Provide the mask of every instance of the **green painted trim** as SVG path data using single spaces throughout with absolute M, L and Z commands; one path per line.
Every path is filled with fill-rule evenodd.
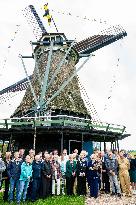
M 71 125 L 75 126 L 79 126 L 84 127 L 89 129 L 94 128 L 100 128 L 104 130 L 105 132 L 108 125 L 109 126 L 108 131 L 112 131 L 112 130 L 118 133 L 122 134 L 122 133 L 124 129 L 124 128 L 123 126 L 122 128 L 116 127 L 111 126 L 110 128 L 110 124 L 106 125 L 97 124 L 93 124 L 90 122 L 81 122 L 74 120 L 57 119 L 57 120 L 50 119 L 42 121 L 44 120 L 40 119 L 42 120 L 38 120 L 30 119 L 33 121 L 27 122 L 29 121 L 18 122 L 16 121 L 8 122 L 8 120 L 3 120 L 6 122 L 0 122 L 0 126 L 3 126 L 4 129 L 7 125 L 10 126 L 17 126 L 30 125 L 34 126 L 35 123 L 35 126 L 38 126 L 42 124 L 44 126 L 45 124 L 45 126 L 50 124 L 51 125 L 56 124 L 66 126 Z M 10 120 L 12 120 L 11 118 Z

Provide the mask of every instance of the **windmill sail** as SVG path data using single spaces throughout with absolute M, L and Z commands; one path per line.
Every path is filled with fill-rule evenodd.
M 42 35 L 43 33 L 47 33 L 47 32 L 37 12 L 33 5 L 30 5 L 23 10 L 23 14 L 26 18 L 29 25 L 32 26 L 33 32 L 37 40 L 39 40 L 39 39 Z
M 115 26 L 114 26 L 106 30 L 102 31 L 101 32 L 99 35 L 95 35 L 81 41 L 77 43 L 74 47 L 75 50 L 80 54 L 89 54 L 97 50 L 114 42 L 118 40 L 123 38 L 123 37 L 127 36 L 127 34 L 125 30 L 119 25 Z

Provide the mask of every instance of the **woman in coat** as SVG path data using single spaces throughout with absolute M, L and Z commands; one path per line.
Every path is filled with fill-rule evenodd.
M 69 156 L 69 159 L 66 164 L 66 185 L 67 195 L 73 195 L 73 191 L 74 183 L 76 175 L 77 167 L 76 161 L 73 160 L 73 156 L 71 153 Z
M 19 188 L 20 186 L 18 200 L 18 205 L 20 202 L 22 197 L 23 202 L 25 202 L 26 198 L 27 191 L 30 181 L 31 176 L 32 178 L 32 168 L 31 159 L 29 155 L 27 155 L 25 160 L 26 161 L 22 163 L 21 167 L 21 171 L 20 180 L 19 178 L 20 183 Z
M 52 195 L 55 195 L 55 189 L 57 191 L 57 195 L 60 195 L 60 176 L 61 178 L 60 163 L 58 161 L 58 155 L 54 155 L 52 161 L 51 165 L 52 167 Z
M 91 155 L 91 159 L 88 163 L 88 167 L 87 171 L 88 169 L 87 174 L 88 184 L 90 188 L 90 196 L 96 198 L 98 197 L 99 183 L 99 170 L 101 169 L 101 165 L 100 161 L 99 161 L 97 156 L 94 154 Z

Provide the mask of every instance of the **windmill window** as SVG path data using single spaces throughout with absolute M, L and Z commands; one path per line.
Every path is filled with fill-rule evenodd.
M 51 41 L 55 41 L 55 37 L 51 37 Z
M 49 45 L 50 43 L 50 38 L 49 37 L 47 38 L 47 37 L 42 40 L 46 42 L 43 44 Z

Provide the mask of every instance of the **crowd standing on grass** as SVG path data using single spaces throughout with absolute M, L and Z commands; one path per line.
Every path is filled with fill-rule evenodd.
M 136 194 L 136 155 L 132 156 L 133 155 L 127 154 L 123 149 L 119 152 L 116 150 L 106 150 L 105 152 L 95 149 L 93 154 L 91 156 L 87 156 L 87 152 L 83 149 L 80 154 L 76 148 L 73 153 L 68 155 L 66 149 L 64 149 L 61 155 L 58 154 L 58 150 L 55 150 L 50 153 L 48 151 L 36 153 L 32 148 L 29 152 L 25 157 L 25 149 L 18 149 L 20 150 L 14 153 L 6 152 L 4 159 L 0 152 L 0 189 L 5 182 L 5 187 L 3 197 L 4 202 L 9 201 L 7 202 L 11 203 L 15 200 L 19 205 L 21 201 L 25 202 L 27 200 L 34 202 L 41 197 L 43 199 L 49 196 L 53 195 L 81 195 L 86 196 L 87 193 L 89 193 L 91 197 L 97 198 L 100 192 L 106 194 L 117 195 L 119 198 L 123 195 L 130 197 L 134 194 Z

